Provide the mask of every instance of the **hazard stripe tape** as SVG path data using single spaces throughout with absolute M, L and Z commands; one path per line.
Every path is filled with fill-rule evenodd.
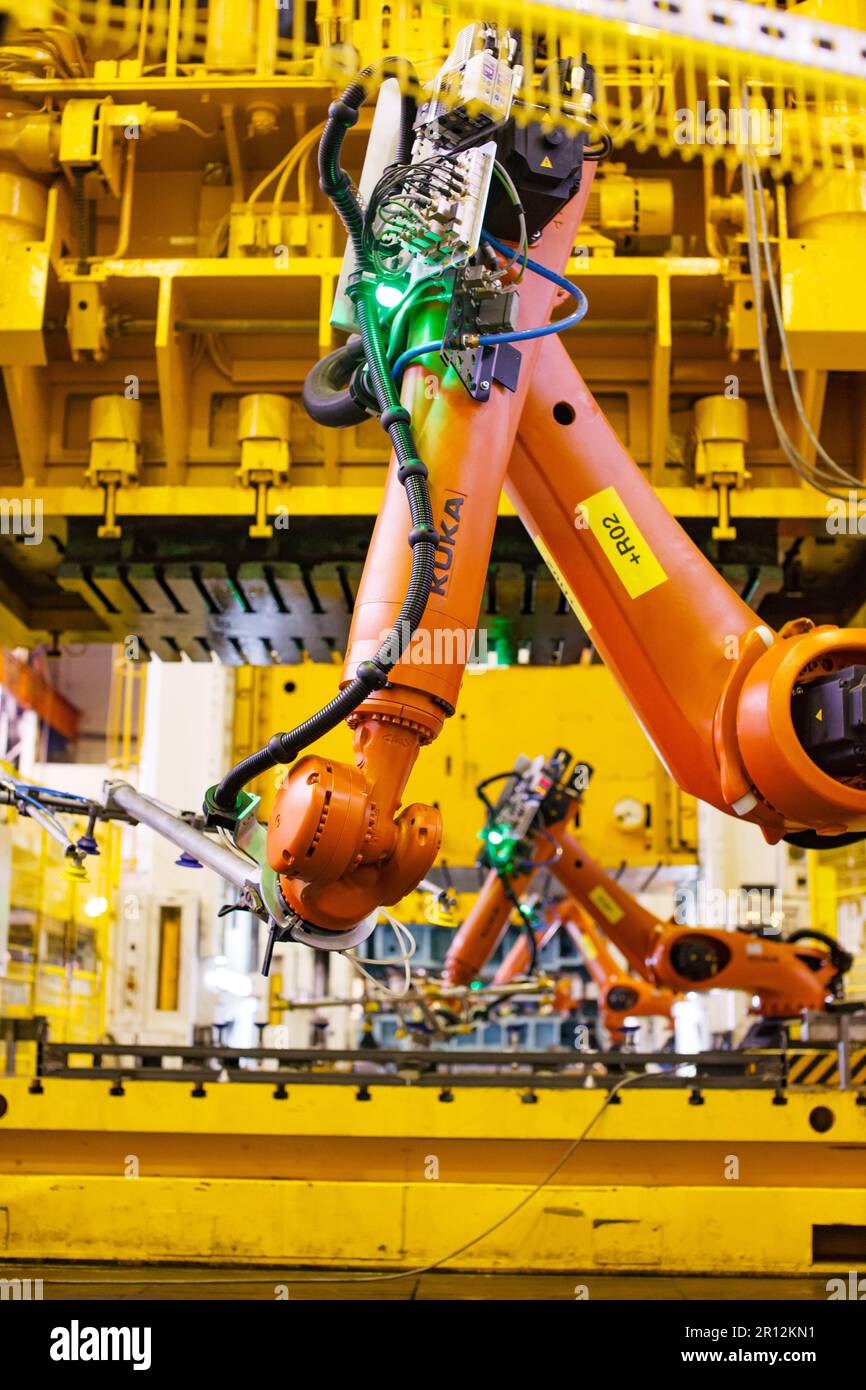
M 834 1059 L 825 1070 L 812 1078 L 812 1084 L 820 1085 L 829 1083 L 832 1079 L 836 1083 L 839 1079 L 838 1061 Z
M 788 1081 L 803 1083 L 820 1067 L 822 1062 L 827 1062 L 827 1053 L 822 1050 L 801 1055 L 789 1065 Z M 837 1061 L 834 1054 L 831 1058 L 831 1070 L 837 1066 Z
M 866 1049 L 860 1053 L 855 1053 L 852 1057 L 850 1073 L 852 1080 L 862 1076 L 866 1079 Z
M 787 1079 L 790 1084 L 826 1085 L 839 1082 L 838 1056 L 835 1049 L 824 1048 L 788 1053 L 788 1067 Z M 850 1054 L 850 1081 L 866 1084 L 866 1049 L 858 1048 Z

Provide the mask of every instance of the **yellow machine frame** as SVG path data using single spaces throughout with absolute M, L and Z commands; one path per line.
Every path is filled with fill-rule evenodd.
M 134 1081 L 116 1095 L 107 1082 L 46 1080 L 37 1095 L 23 1076 L 1 1082 L 6 1108 L 0 1122 L 0 1258 L 64 1259 L 411 1268 L 437 1260 L 492 1224 L 528 1195 L 597 1113 L 604 1097 L 600 1090 L 455 1089 L 451 1103 L 436 1089 L 350 1085 L 303 1085 L 280 1098 L 270 1086 L 213 1084 L 195 1101 L 183 1083 Z M 713 1089 L 696 1104 L 690 1091 L 634 1090 L 606 1109 L 564 1169 L 500 1230 L 453 1262 L 453 1269 L 795 1274 L 866 1268 L 866 1253 L 858 1236 L 866 1222 L 862 1169 L 866 1139 L 864 1092 L 790 1090 L 782 1106 L 770 1091 Z M 832 1128 L 822 1135 L 815 1129 L 817 1110 L 829 1111 Z

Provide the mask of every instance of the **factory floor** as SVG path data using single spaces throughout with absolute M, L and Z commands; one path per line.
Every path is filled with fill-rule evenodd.
M 116 1266 L 104 1264 L 0 1264 L 0 1278 L 42 1279 L 44 1299 L 133 1301 L 146 1300 L 268 1300 L 289 1296 L 292 1300 L 345 1301 L 362 1299 L 380 1301 L 493 1300 L 574 1301 L 577 1286 L 586 1285 L 593 1300 L 673 1301 L 730 1300 L 827 1301 L 826 1277 L 798 1278 L 687 1277 L 581 1274 L 485 1274 L 437 1272 L 374 1282 L 357 1271 L 273 1270 L 178 1266 Z

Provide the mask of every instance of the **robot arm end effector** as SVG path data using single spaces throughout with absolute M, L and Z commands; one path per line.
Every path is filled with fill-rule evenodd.
M 358 720 L 355 730 L 356 766 L 319 756 L 308 755 L 295 764 L 278 792 L 268 826 L 267 856 L 270 867 L 279 877 L 280 890 L 287 905 L 301 917 L 334 932 L 344 932 L 382 905 L 394 905 L 428 873 L 440 849 L 442 828 L 440 812 L 432 806 L 412 803 L 398 814 L 402 792 L 421 744 L 417 732 L 368 715 Z
M 740 661 L 725 687 L 716 712 L 713 734 L 724 801 L 736 815 L 758 822 L 771 843 L 784 837 L 805 848 L 828 848 L 862 836 L 866 828 L 866 630 L 817 627 L 806 619 L 787 624 L 773 641 L 768 629 L 756 628 L 749 635 Z

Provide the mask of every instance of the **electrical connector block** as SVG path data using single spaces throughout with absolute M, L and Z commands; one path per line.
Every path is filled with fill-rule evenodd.
M 443 269 L 463 265 L 478 249 L 496 155 L 496 144 L 491 141 L 482 146 L 472 148 L 448 159 L 440 176 L 434 165 L 427 191 L 402 195 L 404 202 L 410 202 L 412 216 L 408 219 L 404 244 L 422 264 L 434 265 Z M 413 164 L 417 165 L 435 157 L 438 150 L 424 139 L 417 141 L 413 156 Z

